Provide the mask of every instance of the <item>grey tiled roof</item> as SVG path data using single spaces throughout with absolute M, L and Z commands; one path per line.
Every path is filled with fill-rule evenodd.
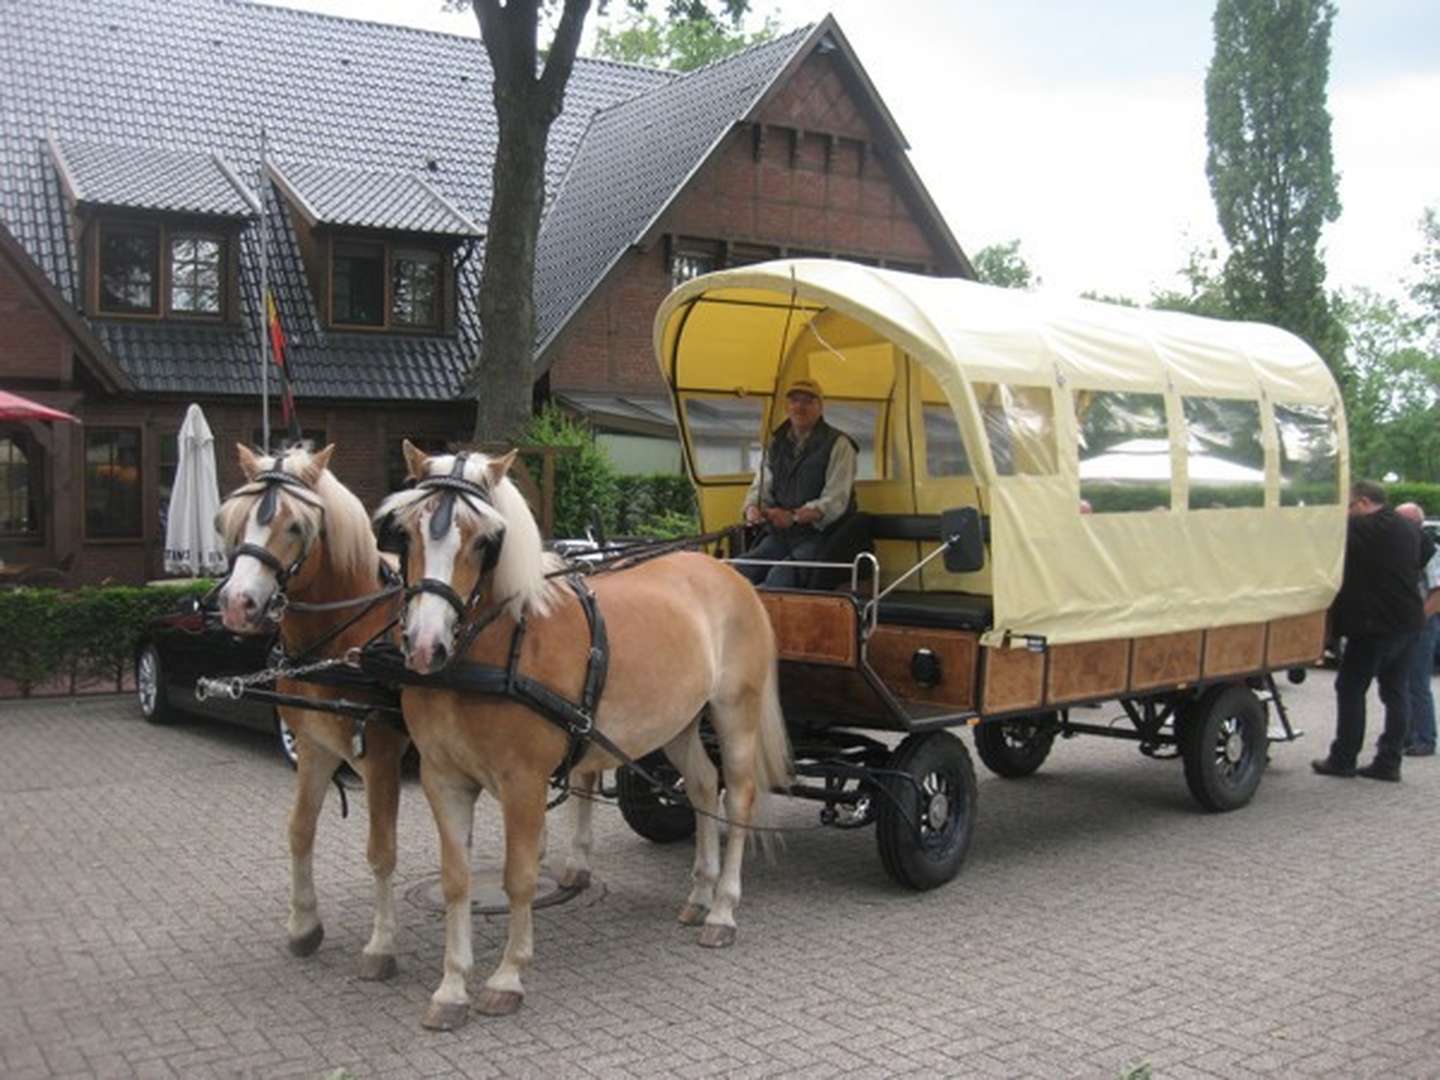
M 270 173 L 314 221 L 333 226 L 419 232 L 438 235 L 481 236 L 484 231 L 423 179 L 413 174 L 347 168 L 315 163 L 284 165 L 271 160 Z
M 81 203 L 115 207 L 233 217 L 246 217 L 259 212 L 259 203 L 252 191 L 244 189 L 232 167 L 214 154 L 85 142 L 71 138 L 54 138 L 50 146 L 53 159 L 73 197 Z
M 226 159 L 244 183 L 259 189 L 259 127 L 264 122 L 271 156 L 289 168 L 315 162 L 333 168 L 419 175 L 474 223 L 486 221 L 496 136 L 488 58 L 478 40 L 227 0 L 0 1 L 0 218 L 65 297 L 74 302 L 78 289 L 78 258 L 71 242 L 63 191 L 47 142 L 98 144 Z M 466 263 L 460 285 L 460 326 L 452 334 L 421 337 L 340 334 L 323 330 L 287 216 L 270 218 L 269 268 L 297 373 L 297 391 L 303 397 L 441 399 L 456 396 L 480 342 L 474 301 L 479 255 Z M 227 328 L 94 319 L 91 325 L 141 391 L 252 394 L 259 388 L 256 333 L 259 293 L 256 228 L 241 233 L 240 323 Z M 671 73 L 584 58 L 578 59 L 548 145 L 547 188 L 554 191 L 595 111 L 675 80 Z
M 743 118 L 806 41 L 813 28 L 807 27 L 693 72 L 596 115 L 542 225 L 537 256 L 536 307 L 539 345 L 542 349 L 604 275 L 610 264 L 635 242 L 726 133 Z

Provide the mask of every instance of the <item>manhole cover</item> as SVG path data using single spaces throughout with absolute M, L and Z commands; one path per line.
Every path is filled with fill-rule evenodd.
M 491 864 L 474 867 L 471 881 L 471 909 L 473 913 L 488 916 L 508 916 L 509 904 L 503 886 L 503 868 Z M 562 888 L 548 868 L 542 867 L 538 876 L 533 908 L 537 910 L 562 905 L 583 897 L 582 906 L 589 906 L 604 897 L 605 887 L 593 876 L 587 889 Z M 445 906 L 440 874 L 426 877 L 408 888 L 405 895 L 409 902 L 420 909 L 443 914 Z

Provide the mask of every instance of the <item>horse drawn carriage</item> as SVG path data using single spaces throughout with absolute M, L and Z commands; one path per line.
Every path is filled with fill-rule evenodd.
M 1282 737 L 1293 737 L 1273 673 L 1313 662 L 1324 647 L 1324 614 L 1339 584 L 1344 546 L 1345 432 L 1338 393 L 1322 362 L 1296 338 L 1275 329 L 1038 297 L 829 261 L 799 260 L 707 275 L 680 286 L 658 311 L 655 338 L 706 527 L 733 523 L 779 399 L 797 377 L 826 386 L 829 420 L 860 444 L 856 506 L 800 589 L 757 590 L 708 553 L 627 556 L 625 572 L 579 572 L 548 551 L 505 457 L 405 450 L 412 486 L 384 501 L 374 521 L 384 546 L 400 551 L 404 582 L 384 563 L 364 507 L 327 469 L 333 447 L 264 457 L 240 448 L 247 483 L 228 498 L 218 520 L 234 558 L 218 602 L 228 630 L 262 634 L 279 619 L 280 656 L 253 677 L 200 681 L 202 692 L 258 695 L 279 705 L 298 737 L 297 794 L 291 821 L 290 949 L 308 956 L 324 937 L 310 870 L 316 821 L 333 771 L 346 760 L 365 780 L 377 905 L 361 977 L 386 978 L 395 972 L 393 891 L 400 759 L 412 739 L 422 758 L 422 784 L 439 828 L 446 921 L 445 974 L 423 1022 L 444 1029 L 465 1022 L 471 965 L 469 842 L 475 799 L 484 789 L 502 804 L 511 917 L 504 954 L 477 1005 L 486 1014 L 518 1009 L 533 948 L 532 908 L 550 783 L 574 792 L 575 830 L 559 883 L 580 889 L 590 881 L 591 799 L 603 771 L 618 767 L 621 810 L 644 836 L 697 835 L 691 887 L 678 916 L 710 947 L 732 944 L 746 837 L 768 838 L 764 806 L 773 792 L 818 800 L 828 824 L 877 827 L 883 865 L 900 884 L 924 890 L 953 878 L 967 851 L 977 812 L 973 765 L 951 727 L 971 725 L 983 761 L 1005 777 L 1033 773 L 1059 736 L 1122 732 L 1071 718 L 1078 704 L 1118 701 L 1143 752 L 1179 752 L 1192 793 L 1208 810 L 1234 809 L 1251 799 L 1267 762 L 1272 707 Z M 655 752 L 685 780 L 668 784 Z
M 946 729 L 970 725 L 981 761 L 1004 778 L 1033 774 L 1059 737 L 1087 734 L 1133 739 L 1150 756 L 1180 756 L 1191 793 L 1209 811 L 1244 806 L 1260 784 L 1271 737 L 1294 738 L 1274 673 L 1311 664 L 1324 650 L 1325 612 L 1338 586 L 1343 562 L 1346 476 L 1345 428 L 1339 391 L 1322 361 L 1298 339 L 1276 328 L 1052 298 L 823 260 L 796 260 L 706 275 L 680 286 L 658 311 L 654 335 L 706 529 L 735 522 L 765 436 L 780 421 L 785 388 L 802 378 L 825 387 L 827 420 L 859 444 L 858 512 L 835 526 L 805 589 L 761 590 L 780 648 L 781 694 L 799 778 L 789 793 L 823 802 L 822 820 L 844 827 L 875 823 L 884 867 L 899 883 L 922 890 L 950 880 L 963 862 L 976 814 L 975 777 L 966 747 Z M 683 832 L 681 812 L 621 777 L 622 806 L 639 832 Z M 1082 722 L 1071 710 L 1099 702 L 1119 703 L 1125 727 Z

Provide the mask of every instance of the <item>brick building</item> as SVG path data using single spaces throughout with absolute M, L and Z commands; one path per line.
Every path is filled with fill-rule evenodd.
M 488 61 L 480 41 L 227 0 L 118 0 L 102 5 L 15 0 L 0 39 L 0 98 L 9 104 L 0 142 L 0 386 L 77 414 L 83 425 L 0 424 L 0 558 L 69 568 L 75 581 L 158 577 L 177 433 L 187 404 L 200 402 L 216 435 L 222 489 L 237 481 L 232 443 L 260 441 L 261 274 L 275 297 L 287 341 L 304 435 L 337 445 L 335 472 L 371 505 L 400 481 L 399 439 L 437 446 L 469 438 L 474 424 L 464 377 L 481 344 L 474 302 L 496 138 Z M 651 352 L 651 316 L 672 283 L 702 271 L 787 255 L 836 256 L 927 273 L 971 276 L 966 259 L 907 161 L 904 140 L 838 27 L 830 18 L 688 75 L 579 58 L 551 137 L 537 275 L 539 389 L 589 417 L 629 468 L 675 467 L 670 407 Z

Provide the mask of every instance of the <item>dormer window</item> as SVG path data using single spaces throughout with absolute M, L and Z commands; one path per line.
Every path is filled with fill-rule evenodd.
M 331 283 L 331 322 L 338 327 L 344 326 L 414 330 L 438 330 L 442 321 L 445 260 L 440 250 L 387 241 L 359 241 L 336 238 L 333 244 Z
M 97 260 L 97 311 L 104 315 L 124 315 L 222 318 L 225 309 L 227 240 L 223 234 L 163 223 L 101 220 L 98 225 Z

